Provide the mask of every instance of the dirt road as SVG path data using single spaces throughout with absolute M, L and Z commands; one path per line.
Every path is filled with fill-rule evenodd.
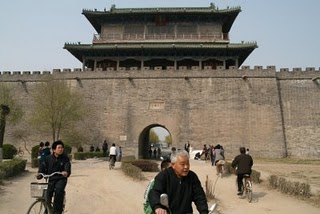
M 116 163 L 116 170 L 109 170 L 107 166 L 108 162 L 95 159 L 91 159 L 83 161 L 73 161 L 72 166 L 72 175 L 69 179 L 67 187 L 67 195 L 66 214 L 102 214 L 132 213 L 143 214 L 143 195 L 149 180 L 139 181 L 135 181 L 124 175 L 119 168 L 120 164 Z M 254 185 L 254 197 L 253 202 L 249 204 L 245 199 L 240 198 L 236 195 L 235 176 L 231 176 L 218 179 L 216 187 L 215 193 L 219 206 L 218 212 L 222 214 L 265 214 L 263 213 L 281 214 L 285 213 L 296 214 L 306 213 L 311 214 L 316 214 L 320 213 L 320 209 L 311 205 L 310 204 L 268 189 L 263 185 Z M 7 214 L 24 214 L 33 200 L 30 197 L 29 183 L 35 181 L 34 176 L 37 170 L 27 167 L 28 171 L 18 178 L 13 179 L 4 186 L 0 192 L 0 213 Z M 207 162 L 191 160 L 191 170 L 196 171 L 203 185 L 207 174 L 212 181 L 216 179 L 214 168 Z M 145 176 L 150 180 L 156 173 L 146 173 Z

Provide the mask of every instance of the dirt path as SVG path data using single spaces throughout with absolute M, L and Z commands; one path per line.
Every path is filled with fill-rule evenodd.
M 142 208 L 144 191 L 149 181 L 135 181 L 123 174 L 118 163 L 115 170 L 109 170 L 107 166 L 108 162 L 102 161 L 95 159 L 91 159 L 84 161 L 73 161 L 72 166 L 72 175 L 68 181 L 67 190 L 67 196 L 66 213 L 71 214 L 102 214 L 132 213 L 143 214 Z M 282 213 L 299 214 L 303 213 L 314 214 L 320 213 L 320 209 L 307 203 L 281 194 L 275 191 L 269 190 L 262 185 L 254 185 L 254 201 L 250 204 L 244 199 L 239 198 L 236 194 L 235 180 L 235 176 L 229 176 L 217 180 L 215 194 L 219 204 L 219 213 L 226 214 L 243 214 L 270 213 L 278 214 Z M 9 214 L 24 214 L 33 200 L 30 196 L 29 184 L 34 181 L 35 169 L 27 168 L 28 172 L 24 173 L 23 176 L 14 179 L 6 184 L 0 192 L 0 213 Z M 203 185 L 207 174 L 213 181 L 216 179 L 214 168 L 207 162 L 191 160 L 191 169 L 197 173 Z M 154 173 L 146 173 L 145 176 L 150 180 L 156 174 Z

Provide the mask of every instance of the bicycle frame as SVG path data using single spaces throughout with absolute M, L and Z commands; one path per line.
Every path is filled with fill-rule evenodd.
M 38 198 L 32 203 L 27 212 L 27 214 L 38 213 L 52 214 L 53 213 L 53 209 L 52 202 L 47 201 L 47 195 L 46 197 L 47 191 L 47 189 L 43 189 L 43 197 L 40 197 Z M 60 172 L 55 172 L 49 175 L 46 175 L 42 173 L 39 173 L 45 180 L 47 184 L 47 180 L 52 176 L 58 174 L 63 174 Z M 64 193 L 64 207 L 66 198 L 65 197 L 66 193 Z

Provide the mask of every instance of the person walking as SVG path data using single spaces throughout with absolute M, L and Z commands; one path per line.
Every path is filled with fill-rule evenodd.
M 121 162 L 122 156 L 122 148 L 123 147 L 119 146 L 117 154 L 118 160 L 120 162 Z
M 171 164 L 172 166 L 159 173 L 155 178 L 155 182 L 153 187 L 150 191 L 148 197 L 152 209 L 156 214 L 167 213 L 167 211 L 164 207 L 160 202 L 160 195 L 165 192 L 168 196 L 170 212 L 174 214 L 180 214 L 193 213 L 192 202 L 194 202 L 199 213 L 202 214 L 208 214 L 208 206 L 206 196 L 200 181 L 198 177 L 194 172 L 190 170 L 189 155 L 187 151 L 183 150 L 180 150 L 171 156 Z
M 218 176 L 219 174 L 222 178 L 223 172 L 223 168 L 225 163 L 224 150 L 223 150 L 221 145 L 219 144 L 215 146 L 213 153 L 214 159 L 214 163 L 216 167 L 216 172 Z
M 44 160 L 45 162 L 46 157 L 51 154 L 50 143 L 47 141 L 44 145 L 44 146 L 41 153 L 41 164 Z
M 109 155 L 109 160 L 110 162 L 112 158 L 113 160 L 113 167 L 115 165 L 116 161 L 117 153 L 117 149 L 114 143 L 113 143 L 111 147 L 110 146 Z
M 108 148 L 108 144 L 106 140 L 104 140 L 102 147 L 103 153 L 103 157 L 106 157 L 107 155 Z
M 47 175 L 56 172 L 60 172 L 63 174 L 57 174 L 50 177 L 48 181 L 48 186 L 47 193 L 46 197 L 48 202 L 51 202 L 54 193 L 53 210 L 53 214 L 61 214 L 63 211 L 63 203 L 65 195 L 65 188 L 67 184 L 67 180 L 71 173 L 71 164 L 68 156 L 64 154 L 64 142 L 60 141 L 55 141 L 52 145 L 52 149 L 53 153 L 47 156 L 45 160 L 42 163 L 38 172 L 38 173 L 42 173 Z M 38 174 L 36 179 L 42 179 L 42 175 Z
M 238 192 L 237 195 L 242 195 L 243 187 L 242 189 L 243 183 L 243 178 L 245 174 L 247 174 L 251 175 L 253 163 L 253 160 L 251 156 L 247 154 L 246 155 L 246 151 L 245 147 L 240 147 L 240 155 L 237 155 L 234 159 L 231 165 L 232 167 L 236 169 L 237 179 L 238 188 Z

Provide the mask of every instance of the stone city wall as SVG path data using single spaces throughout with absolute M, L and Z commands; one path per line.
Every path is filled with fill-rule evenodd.
M 167 129 L 172 137 L 174 146 L 181 148 L 188 141 L 193 145 L 194 149 L 201 149 L 204 144 L 220 144 L 224 146 L 227 158 L 231 158 L 238 153 L 238 148 L 243 145 L 250 148 L 252 155 L 258 157 L 278 158 L 288 156 L 306 158 L 320 158 L 320 72 L 314 68 L 308 68 L 304 70 L 300 68 L 276 70 L 275 66 L 255 66 L 251 68 L 243 65 L 240 69 L 233 67 L 226 69 L 219 67 L 215 71 L 208 67 L 202 70 L 195 66 L 190 69 L 181 66 L 177 71 L 170 67 L 165 70 L 157 67 L 153 69 L 121 68 L 117 71 L 111 68 L 105 71 L 99 70 L 94 71 L 78 69 L 55 69 L 51 71 L 12 71 L 1 71 L 0 82 L 6 82 L 13 88 L 15 95 L 23 105 L 27 117 L 37 112 L 32 111 L 33 100 L 32 95 L 35 85 L 45 81 L 50 74 L 56 79 L 66 80 L 72 88 L 81 94 L 90 108 L 89 117 L 79 125 L 86 127 L 87 135 L 102 142 L 106 135 L 113 142 L 124 147 L 124 152 L 136 154 L 144 152 L 146 147 L 142 145 L 143 139 L 142 134 L 146 127 L 151 127 L 159 125 Z M 28 130 L 30 141 L 37 142 L 48 137 L 30 128 L 26 122 L 22 122 L 18 127 Z M 14 141 L 12 134 L 17 127 L 8 126 L 5 142 Z

